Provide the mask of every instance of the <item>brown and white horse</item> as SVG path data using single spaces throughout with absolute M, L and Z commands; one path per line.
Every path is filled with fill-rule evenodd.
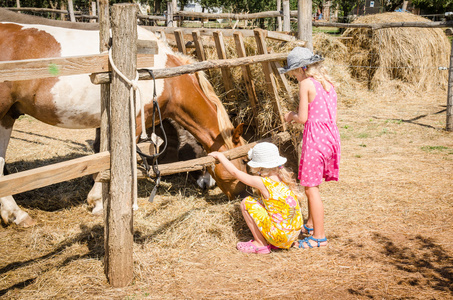
M 0 82 L 0 158 L 4 158 L 15 120 L 22 114 L 28 114 L 45 123 L 66 128 L 96 128 L 100 126 L 100 87 L 90 83 L 89 75 L 66 76 L 43 79 L 8 82 Z M 171 118 L 191 133 L 201 144 L 207 152 L 222 151 L 242 145 L 244 141 L 241 137 L 243 127 L 233 128 L 224 108 L 209 82 L 200 73 L 156 80 L 158 100 L 163 118 Z M 91 25 L 47 20 L 40 18 L 21 15 L 0 9 L 0 61 L 5 61 L 95 54 L 99 53 L 99 34 Z M 34 222 L 27 213 L 19 209 L 12 196 L 0 198 L 2 219 L 7 223 L 12 221 L 22 226 L 31 226 Z M 244 190 L 245 186 L 234 178 L 219 164 L 211 172 L 218 185 L 229 198 L 233 198 Z M 159 54 L 155 56 L 155 68 L 166 68 L 178 66 L 187 63 L 186 59 L 176 54 L 164 42 L 158 41 Z M 151 123 L 153 82 L 141 80 L 139 84 L 145 101 L 145 119 L 147 128 Z M 138 39 L 158 40 L 153 33 L 143 28 L 138 28 Z M 92 212 L 98 212 L 102 207 L 102 203 L 96 195 L 92 200 L 95 207 Z M 139 112 L 137 110 L 137 137 L 141 131 Z M 238 159 L 234 162 L 240 169 L 246 170 L 242 160 Z

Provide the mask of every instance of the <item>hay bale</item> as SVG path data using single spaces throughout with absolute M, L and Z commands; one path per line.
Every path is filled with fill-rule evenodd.
M 353 28 L 345 31 L 342 37 L 352 37 L 352 39 L 345 39 L 344 42 L 348 50 L 348 59 L 352 76 L 358 79 L 365 80 L 371 89 L 387 88 L 392 85 L 396 85 L 408 92 L 412 90 L 419 91 L 428 91 L 440 88 L 446 90 L 448 73 L 437 69 L 441 66 L 448 66 L 450 44 L 443 30 L 439 28 L 388 28 L 375 30 L 364 28 Z M 407 13 L 393 12 L 360 17 L 353 23 L 363 23 L 367 24 L 397 22 L 431 22 L 428 19 Z

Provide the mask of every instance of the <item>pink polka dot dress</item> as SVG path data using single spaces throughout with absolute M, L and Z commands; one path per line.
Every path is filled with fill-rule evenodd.
M 311 187 L 320 185 L 323 178 L 327 181 L 338 181 L 339 177 L 340 147 L 340 135 L 336 124 L 337 102 L 337 95 L 333 87 L 327 92 L 319 82 L 312 78 L 310 78 L 314 84 L 316 89 L 316 95 L 314 100 L 308 104 L 308 119 L 304 127 L 301 155 L 298 177 L 302 186 Z

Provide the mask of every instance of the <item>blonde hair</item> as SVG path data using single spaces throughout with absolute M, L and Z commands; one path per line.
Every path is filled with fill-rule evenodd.
M 323 62 L 318 62 L 307 66 L 307 68 L 305 71 L 306 76 L 311 77 L 312 77 L 316 80 L 322 84 L 323 88 L 327 91 L 329 91 L 331 87 L 330 84 L 336 87 L 337 83 L 332 79 L 327 70 L 322 63 Z
M 281 167 L 269 168 L 252 168 L 252 173 L 260 175 L 262 177 L 266 177 L 270 175 L 272 173 L 276 172 L 279 177 L 282 181 L 283 182 L 288 185 L 289 189 L 295 194 L 299 202 L 302 198 L 304 194 L 302 193 L 300 189 L 300 185 L 298 185 L 293 172 L 289 169 L 283 166 L 279 166 Z M 255 192 L 260 192 L 256 190 L 255 190 Z

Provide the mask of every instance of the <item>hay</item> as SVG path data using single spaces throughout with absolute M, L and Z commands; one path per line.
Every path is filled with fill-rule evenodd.
M 314 51 L 325 57 L 325 65 L 337 84 L 336 89 L 341 103 L 350 106 L 368 97 L 370 92 L 379 90 L 384 91 L 384 97 L 397 95 L 400 91 L 404 94 L 447 89 L 448 72 L 439 70 L 439 66 L 448 66 L 450 47 L 448 39 L 442 29 L 406 28 L 375 29 L 347 29 L 340 38 L 323 33 L 316 34 L 313 39 Z M 232 119 L 234 125 L 244 122 L 252 137 L 256 132 L 255 124 L 242 73 L 241 67 L 230 68 L 236 101 L 229 100 L 225 92 L 220 68 L 208 72 L 210 80 L 225 106 Z M 259 101 L 258 113 L 256 117 L 261 136 L 280 130 L 279 118 L 274 114 L 272 96 L 268 94 L 261 64 L 252 64 L 250 67 L 257 97 Z M 385 13 L 360 17 L 354 22 L 364 24 L 395 22 L 427 22 L 427 19 L 407 13 Z M 288 96 L 277 79 L 281 108 L 284 113 L 290 110 L 296 110 L 298 105 L 298 89 L 296 80 L 289 80 L 295 102 L 288 101 Z M 267 39 L 267 49 L 269 53 L 287 53 L 300 44 L 296 42 L 280 42 Z M 237 58 L 236 46 L 233 38 L 224 36 L 225 50 L 227 58 Z M 243 38 L 247 56 L 258 55 L 255 38 Z M 212 60 L 218 59 L 215 47 L 205 47 L 206 57 Z M 301 126 L 290 126 L 289 130 L 296 137 L 301 130 Z
M 447 37 L 441 28 L 390 28 L 373 30 L 361 28 L 357 29 L 346 29 L 343 34 L 344 39 L 349 54 L 346 60 L 350 66 L 350 71 L 353 77 L 367 82 L 369 88 L 374 89 L 388 88 L 393 85 L 407 93 L 414 91 L 429 91 L 435 89 L 446 89 L 448 73 L 444 71 L 439 71 L 438 67 L 448 66 L 448 62 L 450 46 Z M 407 13 L 386 13 L 359 17 L 354 23 L 370 24 L 396 22 L 429 22 L 428 19 Z

